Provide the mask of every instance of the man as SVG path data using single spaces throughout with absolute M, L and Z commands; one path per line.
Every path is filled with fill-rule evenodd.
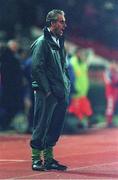
M 32 73 L 33 85 L 35 97 L 34 118 L 34 128 L 32 136 L 31 142 L 30 142 L 32 150 L 32 170 L 49 170 L 53 169 L 60 170 L 66 170 L 67 167 L 58 163 L 54 158 L 53 152 L 53 148 L 57 141 L 60 135 L 63 124 L 67 106 L 68 105 L 68 101 L 70 89 L 70 82 L 68 78 L 67 72 L 67 68 L 65 58 L 66 54 L 65 54 L 63 33 L 66 27 L 65 19 L 65 15 L 63 11 L 54 9 L 47 14 L 46 21 L 46 26 L 44 29 L 44 34 L 35 41 L 32 46 L 33 52 Z M 41 154 L 43 154 L 44 163 L 42 163 Z

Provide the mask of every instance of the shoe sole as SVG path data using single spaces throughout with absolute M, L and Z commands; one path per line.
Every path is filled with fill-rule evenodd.
M 67 169 L 68 168 L 62 169 L 51 168 L 47 169 L 49 168 L 44 168 L 44 171 L 49 171 L 53 170 L 58 171 L 66 171 Z
M 37 169 L 32 167 L 32 170 L 35 171 L 45 171 L 45 169 L 43 168 Z

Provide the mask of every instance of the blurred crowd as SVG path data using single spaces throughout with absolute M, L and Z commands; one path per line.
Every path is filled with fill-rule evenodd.
M 110 127 L 108 128 L 116 127 L 116 125 L 114 122 L 114 117 L 117 113 L 118 109 L 117 107 L 118 103 L 118 62 L 114 60 L 107 62 L 105 66 L 105 61 L 103 61 L 103 63 L 99 71 L 94 67 L 94 71 L 92 71 L 91 66 L 94 64 L 89 62 L 88 54 L 86 50 L 87 49 L 79 48 L 77 47 L 72 55 L 68 58 L 69 60 L 69 73 L 71 82 L 71 86 L 70 103 L 68 109 L 68 113 L 72 115 L 73 115 L 79 119 L 79 124 L 80 128 L 89 128 L 94 127 L 102 120 L 96 117 L 101 114 L 104 118 L 105 127 Z M 102 95 L 101 97 L 99 93 L 96 93 L 98 88 L 99 92 L 102 85 Z M 97 102 L 101 102 L 100 107 L 102 111 L 99 110 L 99 106 L 97 106 Z M 92 85 L 92 80 L 94 80 L 94 85 Z M 96 67 L 100 67 L 100 65 L 96 65 Z M 97 87 L 95 89 L 95 85 L 96 83 Z M 92 61 L 95 61 L 94 57 Z M 100 59 L 98 62 L 100 63 Z M 103 104 L 103 100 L 104 98 L 104 102 Z M 102 107 L 103 105 L 104 103 L 104 107 Z M 96 110 L 95 108 L 96 105 Z
M 103 102 L 104 97 L 105 103 L 102 113 L 103 116 L 106 116 L 106 123 L 108 127 L 114 127 L 113 120 L 114 113 L 117 106 L 118 94 L 118 66 L 117 62 L 109 62 L 106 66 L 104 62 L 101 69 L 98 71 L 97 66 L 93 66 L 90 62 L 88 57 L 88 53 L 85 49 L 78 47 L 74 47 L 73 51 L 69 53 L 69 49 L 67 47 L 67 58 L 68 70 L 71 82 L 71 86 L 70 101 L 67 112 L 66 125 L 67 126 L 69 125 L 70 121 L 74 121 L 72 117 L 76 118 L 77 124 L 76 128 L 90 128 L 95 126 L 98 122 L 97 117 L 97 113 L 101 113 L 98 106 L 93 102 Z M 17 39 L 13 39 L 3 43 L 2 41 L 0 44 L 0 131 L 16 129 L 15 130 L 20 133 L 31 133 L 33 125 L 33 110 L 34 100 L 32 88 L 31 75 L 31 69 L 32 59 L 30 49 L 24 49 Z M 94 92 L 92 88 L 92 81 L 93 79 L 95 84 L 100 82 L 104 87 L 102 96 L 100 97 L 97 93 L 97 87 Z M 103 104 L 101 103 L 100 108 Z M 98 110 L 96 114 L 96 109 Z M 71 48 L 72 51 L 72 45 Z M 73 126 L 73 124 L 70 125 Z
M 17 40 L 9 40 L 8 42 L 0 44 L 0 129 L 3 130 L 10 129 L 14 129 L 14 128 L 23 132 L 27 131 L 31 131 L 32 125 L 33 107 L 33 97 L 31 85 L 31 58 L 29 53 L 28 50 L 22 48 L 20 44 Z

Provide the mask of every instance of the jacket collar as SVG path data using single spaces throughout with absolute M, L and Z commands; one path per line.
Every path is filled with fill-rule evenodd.
M 59 41 L 60 47 L 54 42 L 52 38 L 53 34 L 52 35 L 50 31 L 49 33 L 49 31 L 46 26 L 44 29 L 44 36 L 45 38 L 51 45 L 52 46 L 56 48 L 63 48 L 64 46 L 64 36 L 59 37 Z

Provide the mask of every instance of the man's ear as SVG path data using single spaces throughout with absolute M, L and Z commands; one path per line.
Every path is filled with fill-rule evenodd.
M 54 26 L 55 22 L 51 21 L 50 24 L 52 26 Z

